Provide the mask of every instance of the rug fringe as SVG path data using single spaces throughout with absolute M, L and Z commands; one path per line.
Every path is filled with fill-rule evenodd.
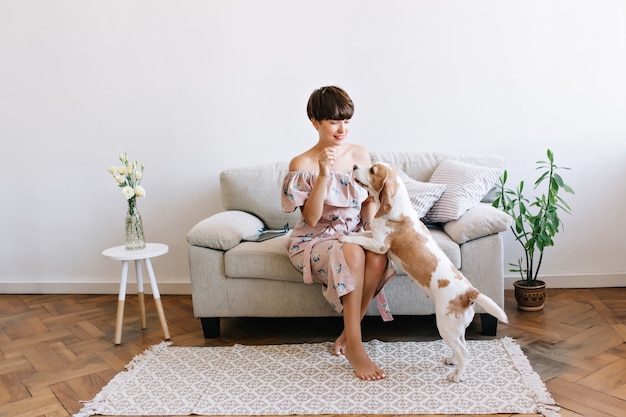
M 174 342 L 169 341 L 165 342 L 161 342 L 160 344 L 151 346 L 143 352 L 135 356 L 124 368 L 129 371 L 135 368 L 135 366 L 139 364 L 143 361 L 152 356 L 162 351 L 172 344 Z
M 537 373 L 534 372 L 528 360 L 524 354 L 519 344 L 513 339 L 509 337 L 505 337 L 500 339 L 503 346 L 511 359 L 513 364 L 520 374 L 522 378 L 531 392 L 532 396 L 536 399 L 537 405 L 537 411 L 546 417 L 560 417 L 559 412 L 560 408 L 556 403 Z
M 137 355 L 125 366 L 126 372 L 120 372 L 90 401 L 86 402 L 82 401 L 84 404 L 82 409 L 77 413 L 72 416 L 74 417 L 89 417 L 98 414 L 97 407 L 99 403 L 106 401 L 109 394 L 115 392 L 117 388 L 123 384 L 126 380 L 128 378 L 129 372 L 142 362 L 160 352 L 169 346 L 174 342 L 168 341 L 166 342 L 161 342 L 160 344 L 151 346 L 142 353 Z

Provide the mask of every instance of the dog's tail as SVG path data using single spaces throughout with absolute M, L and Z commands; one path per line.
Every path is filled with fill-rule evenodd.
M 485 295 L 480 292 L 474 301 L 486 310 L 486 312 L 497 318 L 499 320 L 504 323 L 508 323 L 508 318 L 506 314 L 501 307 L 496 304 L 492 299 Z

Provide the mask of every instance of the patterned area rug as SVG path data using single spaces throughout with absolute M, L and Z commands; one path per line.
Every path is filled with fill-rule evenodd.
M 252 346 L 237 345 L 226 347 L 172 347 L 169 342 L 153 346 L 128 364 L 127 369 L 114 377 L 92 401 L 86 403 L 76 417 L 96 415 L 135 416 L 152 415 L 297 415 L 340 414 L 457 414 L 538 413 L 547 416 L 559 416 L 556 404 L 514 339 L 505 338 L 483 341 L 467 341 L 471 357 L 464 382 L 451 383 L 446 378 L 452 369 L 442 363 L 450 351 L 442 340 L 431 342 L 383 342 L 375 340 L 364 344 L 369 355 L 388 375 L 387 379 L 375 382 L 357 380 L 346 358 L 331 355 L 332 343 Z

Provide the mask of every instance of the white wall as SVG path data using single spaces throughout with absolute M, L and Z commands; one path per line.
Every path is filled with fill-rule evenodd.
M 347 89 L 357 105 L 350 139 L 376 150 L 431 151 L 497 153 L 505 156 L 513 180 L 535 177 L 534 162 L 544 157 L 546 147 L 554 150 L 558 164 L 574 168 L 565 175 L 577 194 L 568 198 L 574 215 L 564 217 L 565 231 L 546 255 L 542 272 L 555 283 L 566 285 L 626 285 L 626 192 L 626 2 L 605 0 L 529 1 L 330 1 L 256 0 L 186 1 L 93 1 L 3 0 L 0 4 L 0 134 L 3 169 L 0 246 L 0 292 L 116 292 L 120 265 L 101 256 L 102 249 L 122 244 L 125 202 L 105 169 L 117 162 L 117 155 L 127 149 L 130 157 L 144 161 L 147 197 L 139 201 L 148 240 L 169 244 L 171 253 L 154 261 L 162 292 L 189 291 L 185 233 L 198 221 L 220 210 L 218 176 L 224 168 L 288 159 L 316 142 L 315 132 L 306 118 L 305 103 L 312 89 L 334 83 Z M 517 246 L 506 234 L 506 263 L 517 257 Z

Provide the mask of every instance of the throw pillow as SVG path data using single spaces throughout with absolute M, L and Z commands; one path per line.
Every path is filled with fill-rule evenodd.
M 187 234 L 187 242 L 192 245 L 221 250 L 228 250 L 240 243 L 243 238 L 257 234 L 260 229 L 264 227 L 263 222 L 255 216 L 246 212 L 234 210 L 225 211 L 217 213 L 195 225 Z
M 462 215 L 458 220 L 450 221 L 443 225 L 444 231 L 459 245 L 469 241 L 493 234 L 505 231 L 513 222 L 512 217 L 502 211 L 495 208 L 487 203 L 480 203 Z
M 402 171 L 398 170 L 401 179 L 405 185 L 412 205 L 418 216 L 418 218 L 423 218 L 446 190 L 446 184 L 441 184 L 427 183 L 415 180 Z
M 442 161 L 437 167 L 428 182 L 439 184 L 446 184 L 446 189 L 438 201 L 433 206 L 425 217 L 425 221 L 433 223 L 445 223 L 459 218 L 468 210 L 476 206 L 487 194 L 494 185 L 501 174 L 500 169 L 475 165 L 455 160 L 448 159 Z

